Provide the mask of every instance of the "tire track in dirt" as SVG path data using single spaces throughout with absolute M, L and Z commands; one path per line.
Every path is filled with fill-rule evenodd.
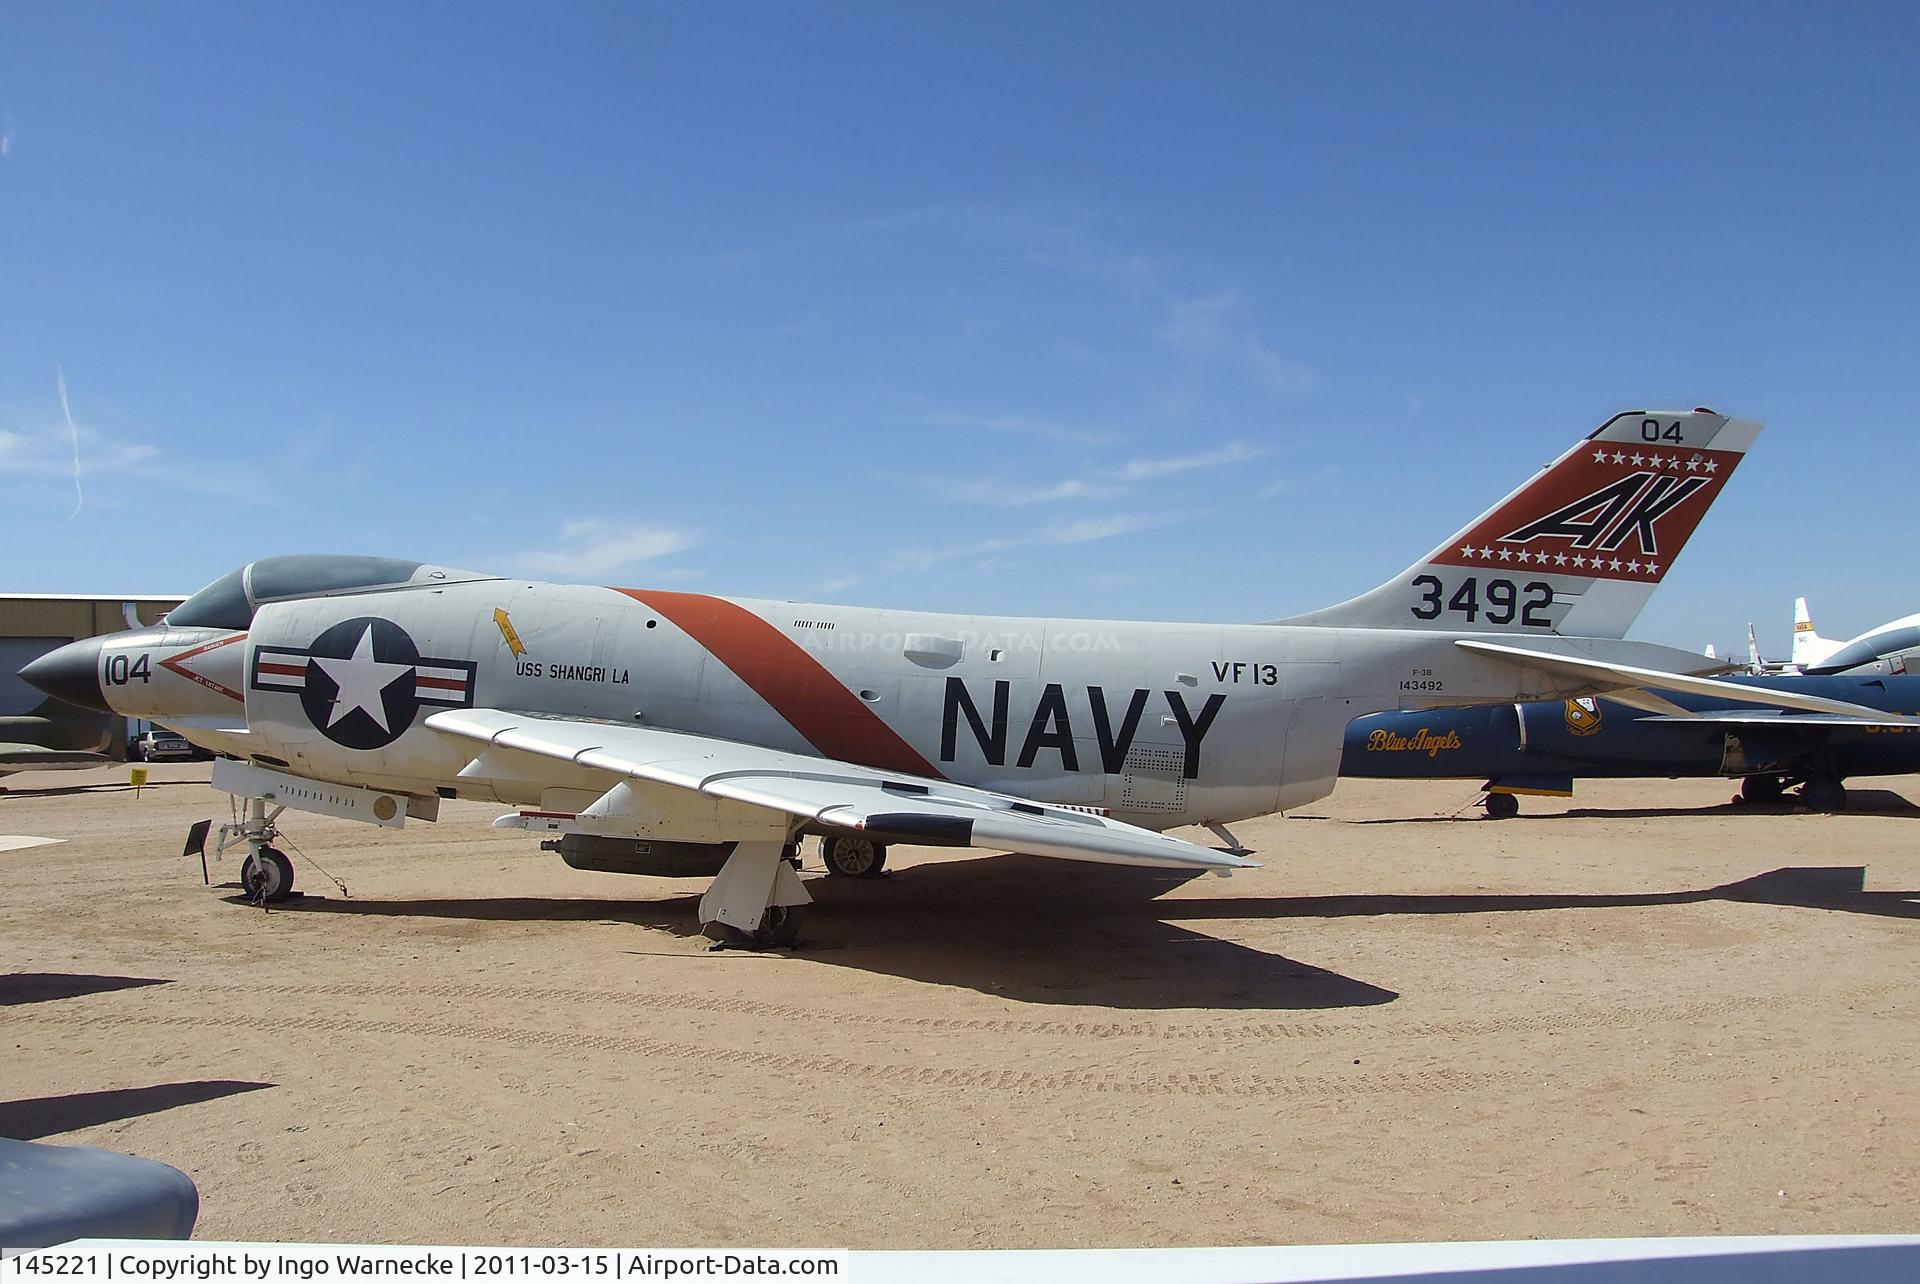
M 740 997 L 447 984 L 410 985 L 404 983 L 260 984 L 222 983 L 183 983 L 180 988 L 227 994 L 307 998 L 451 999 L 518 1007 L 540 1004 L 565 1004 L 746 1016 L 774 1020 L 871 1027 L 933 1033 L 956 1032 L 1103 1040 L 1128 1039 L 1222 1043 L 1338 1038 L 1380 1033 L 1418 1037 L 1470 1037 L 1515 1033 L 1546 1033 L 1705 1020 L 1734 1010 L 1754 1011 L 1882 997 L 1905 989 L 1889 982 L 1819 995 L 1742 995 L 1654 1005 L 1608 1007 L 1449 1020 L 1382 1021 L 1367 1023 L 1263 1021 L 1226 1024 L 908 1016 L 817 1008 Z
M 1232 1072 L 1194 1072 L 1132 1076 L 1100 1070 L 1034 1071 L 1004 1068 L 950 1067 L 864 1062 L 824 1053 L 784 1053 L 637 1037 L 431 1021 L 321 1017 L 254 1017 L 208 1013 L 168 1016 L 143 1014 L 115 1015 L 50 1012 L 0 1015 L 0 1026 L 47 1025 L 114 1032 L 133 1026 L 199 1030 L 218 1029 L 312 1035 L 369 1034 L 472 1041 L 560 1054 L 611 1053 L 709 1066 L 849 1077 L 861 1082 L 913 1087 L 961 1088 L 1011 1092 L 1096 1092 L 1146 1096 L 1341 1097 L 1370 1094 L 1423 1095 L 1486 1087 L 1514 1077 L 1510 1072 L 1433 1070 L 1331 1075 L 1278 1075 Z

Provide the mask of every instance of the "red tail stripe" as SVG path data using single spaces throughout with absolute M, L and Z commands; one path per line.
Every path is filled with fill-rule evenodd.
M 654 610 L 690 636 L 744 682 L 823 755 L 848 762 L 939 779 L 940 772 L 807 651 L 768 622 L 737 604 L 711 596 L 670 591 L 617 589 L 622 593 Z

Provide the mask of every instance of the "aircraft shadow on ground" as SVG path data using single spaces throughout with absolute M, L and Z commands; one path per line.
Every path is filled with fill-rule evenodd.
M 216 1099 L 278 1086 L 269 1082 L 208 1080 L 192 1081 L 10 1101 L 0 1101 L 0 1137 L 28 1141 Z
M 1786 867 L 1713 888 L 1641 893 L 1576 893 L 1370 894 L 1292 897 L 1260 902 L 1220 901 L 1189 902 L 1198 912 L 1181 918 L 1329 918 L 1402 915 L 1503 913 L 1547 910 L 1657 907 L 1723 901 L 1815 909 L 1887 917 L 1920 919 L 1920 890 L 1865 891 L 1865 866 Z
M 169 979 L 99 975 L 48 973 L 14 973 L 0 975 L 0 1006 L 4 1006 L 53 1001 L 99 993 L 135 988 L 172 984 Z
M 1157 897 L 1189 880 L 1187 875 L 1116 867 L 1092 871 L 1059 861 L 1009 855 L 912 867 L 881 880 L 810 879 L 808 887 L 817 900 L 798 955 L 808 961 L 964 988 L 1026 1002 L 1145 1009 L 1192 1007 L 1273 1010 L 1327 1009 L 1388 1003 L 1397 993 L 1293 959 L 1224 941 L 1164 921 L 1207 902 L 1156 902 Z M 442 917 L 482 920 L 627 922 L 684 937 L 698 934 L 696 894 L 646 901 L 550 898 L 375 901 L 306 896 L 273 907 L 277 911 Z M 1254 910 L 1236 917 L 1263 917 L 1266 901 L 1246 901 Z
M 1920 891 L 1866 891 L 1864 866 L 1782 868 L 1718 887 L 1667 892 L 1404 894 L 1157 899 L 1189 879 L 1183 875 L 1113 867 L 1093 877 L 1062 862 L 1012 855 L 911 867 L 882 880 L 810 880 L 817 905 L 799 957 L 824 964 L 967 988 L 1025 1002 L 1145 1009 L 1187 1007 L 1298 1011 L 1390 1003 L 1398 994 L 1354 978 L 1191 930 L 1181 925 L 1207 921 L 1303 920 L 1373 916 L 1486 914 L 1573 909 L 1652 908 L 1718 901 L 1756 903 L 1902 918 L 1920 918 Z M 623 922 L 685 936 L 697 934 L 695 895 L 643 901 L 535 897 L 381 901 L 305 896 L 275 907 L 275 912 L 418 916 L 482 921 Z

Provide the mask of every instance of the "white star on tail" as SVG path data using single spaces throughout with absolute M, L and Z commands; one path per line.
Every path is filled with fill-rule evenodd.
M 372 624 L 368 623 L 350 659 L 317 656 L 311 657 L 337 685 L 338 690 L 327 725 L 331 727 L 356 710 L 364 710 L 383 731 L 390 731 L 383 700 L 383 692 L 404 675 L 413 671 L 413 666 L 378 661 L 374 658 L 371 639 Z

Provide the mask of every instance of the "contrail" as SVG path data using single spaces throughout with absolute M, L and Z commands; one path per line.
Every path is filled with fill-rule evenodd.
M 66 521 L 70 522 L 82 510 L 84 499 L 78 430 L 71 414 L 63 370 L 56 365 L 56 375 L 60 401 L 70 434 L 73 456 L 73 479 L 76 498 L 76 504 Z

